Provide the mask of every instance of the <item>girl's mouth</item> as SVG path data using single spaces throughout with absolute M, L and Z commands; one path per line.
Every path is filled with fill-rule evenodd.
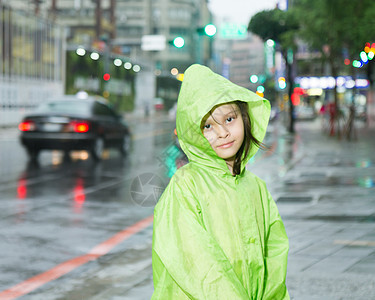
M 234 143 L 234 141 L 230 142 L 225 144 L 223 144 L 219 146 L 216 147 L 219 148 L 223 149 L 231 147 Z

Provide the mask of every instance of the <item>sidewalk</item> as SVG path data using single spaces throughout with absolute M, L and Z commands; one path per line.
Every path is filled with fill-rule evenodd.
M 357 123 L 358 140 L 350 142 L 333 137 L 329 137 L 322 133 L 319 120 L 312 122 L 301 122 L 296 124 L 296 136 L 292 138 L 283 132 L 279 137 L 276 152 L 272 160 L 281 162 L 289 156 L 290 162 L 288 166 L 278 163 L 278 173 L 272 177 L 268 176 L 266 181 L 278 206 L 290 240 L 290 247 L 287 284 L 292 299 L 308 300 L 313 299 L 375 299 L 375 146 L 375 127 L 364 128 L 362 123 Z
M 358 128 L 358 140 L 353 142 L 326 136 L 321 130 L 320 119 L 313 122 L 301 122 L 296 124 L 296 133 L 294 137 L 290 136 L 279 125 L 275 124 L 278 136 L 274 154 L 255 161 L 250 169 L 265 180 L 278 206 L 285 224 L 290 243 L 287 285 L 292 300 L 332 300 L 375 299 L 375 184 L 375 128 L 363 129 Z M 130 293 L 126 294 L 124 299 L 147 299 L 152 293 L 153 288 L 150 269 L 150 278 L 132 289 Z M 364 126 L 358 122 L 357 126 Z

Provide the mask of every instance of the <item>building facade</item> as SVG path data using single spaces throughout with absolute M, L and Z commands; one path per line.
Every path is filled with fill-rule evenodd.
M 231 59 L 229 79 L 235 83 L 251 90 L 256 91 L 256 84 L 250 82 L 250 75 L 256 75 L 260 78 L 265 72 L 265 65 L 264 44 L 262 40 L 255 35 L 249 34 L 247 39 L 241 40 L 233 40 L 231 48 Z
M 65 28 L 67 57 L 67 66 L 71 69 L 71 61 L 76 59 L 75 51 L 82 48 L 86 49 L 86 53 L 77 63 L 81 71 L 96 68 L 91 74 L 84 74 L 79 78 L 71 78 L 78 75 L 77 71 L 66 70 L 73 76 L 68 76 L 66 91 L 73 93 L 79 89 L 84 89 L 90 92 L 102 94 L 111 102 L 118 104 L 127 110 L 140 110 L 144 107 L 153 107 L 153 99 L 159 97 L 165 99 L 167 108 L 173 105 L 177 98 L 180 83 L 176 78 L 176 73 L 183 73 L 188 66 L 194 63 L 200 63 L 209 64 L 211 57 L 213 39 L 201 34 L 201 28 L 210 22 L 211 16 L 207 4 L 208 0 L 54 0 L 1 0 L 15 10 L 32 14 L 40 19 L 49 20 Z M 131 94 L 115 94 L 106 88 L 112 85 L 103 82 L 103 75 L 111 71 L 111 83 L 128 82 L 131 87 Z M 164 44 L 161 50 L 145 50 L 142 44 L 144 36 L 164 36 Z M 139 65 L 142 71 L 129 78 L 124 72 L 124 67 L 126 62 Z M 186 44 L 181 48 L 177 48 L 170 43 L 176 37 L 182 37 Z M 92 52 L 96 52 L 101 56 L 97 62 L 90 61 Z M 114 68 L 113 64 L 117 59 L 123 62 Z M 118 79 L 112 76 L 118 74 Z M 90 86 L 84 86 L 90 82 Z
M 46 19 L 37 18 L 32 14 L 30 14 L 25 11 L 18 11 L 5 4 L 0 4 L 0 126 L 5 126 L 17 124 L 25 112 L 31 110 L 43 100 L 53 95 L 63 94 L 64 87 L 65 69 L 65 36 L 64 29 Z
M 199 29 L 211 22 L 212 18 L 207 5 L 208 0 L 72 0 L 46 0 L 42 2 L 32 0 L 28 1 L 22 0 L 3 0 L 19 10 L 25 10 L 33 12 L 44 18 L 51 18 L 63 26 L 67 27 L 67 39 L 68 45 L 82 45 L 86 47 L 98 47 L 103 41 L 109 44 L 114 52 L 128 56 L 133 59 L 152 63 L 152 67 L 165 71 L 175 68 L 183 72 L 186 67 L 195 62 L 207 63 L 210 58 L 211 50 L 211 40 L 199 34 Z M 166 42 L 165 49 L 161 51 L 142 51 L 142 38 L 146 35 L 165 35 Z M 182 36 L 186 42 L 183 48 L 175 48 L 170 42 L 177 36 Z

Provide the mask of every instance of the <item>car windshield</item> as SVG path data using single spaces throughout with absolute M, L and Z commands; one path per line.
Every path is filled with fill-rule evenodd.
M 52 102 L 44 103 L 38 107 L 37 112 L 42 113 L 61 113 L 66 114 L 83 115 L 87 115 L 90 113 L 90 109 L 91 107 L 90 102 L 74 101 L 54 101 L 56 102 Z

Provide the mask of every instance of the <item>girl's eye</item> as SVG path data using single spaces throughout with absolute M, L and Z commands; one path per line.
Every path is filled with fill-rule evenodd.
M 206 124 L 205 126 L 204 124 L 204 129 L 210 129 L 211 128 L 211 124 Z
M 226 119 L 227 123 L 233 122 L 232 121 L 235 119 L 233 117 L 229 117 Z

